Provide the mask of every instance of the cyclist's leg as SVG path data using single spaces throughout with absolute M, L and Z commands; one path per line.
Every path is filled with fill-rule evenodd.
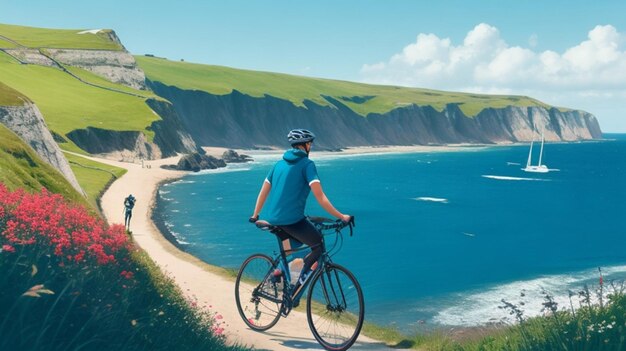
M 318 229 L 306 218 L 294 224 L 282 226 L 280 226 L 285 232 L 297 240 L 311 247 L 311 252 L 304 259 L 304 265 L 297 285 L 300 285 L 306 278 L 310 272 L 311 268 L 318 260 L 324 250 L 322 240 L 322 236 Z M 298 287 L 294 290 L 297 291 Z

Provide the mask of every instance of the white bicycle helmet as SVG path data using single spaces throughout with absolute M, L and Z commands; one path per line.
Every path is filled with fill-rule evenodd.
M 295 130 L 291 130 L 288 134 L 288 141 L 289 141 L 291 145 L 304 143 L 312 141 L 315 139 L 315 135 L 312 132 L 305 129 L 293 129 Z

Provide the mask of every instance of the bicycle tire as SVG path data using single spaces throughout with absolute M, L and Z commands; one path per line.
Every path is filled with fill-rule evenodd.
M 283 288 L 282 284 L 271 281 L 271 273 L 275 268 L 272 260 L 269 256 L 262 254 L 254 254 L 246 259 L 242 265 L 237 276 L 235 287 L 235 295 L 237 308 L 241 317 L 247 326 L 256 331 L 264 331 L 269 329 L 277 323 L 281 316 L 280 311 L 282 302 Z M 261 294 L 255 292 L 255 288 L 261 288 Z M 276 301 L 269 300 L 270 297 Z M 265 281 L 261 285 L 261 280 Z
M 325 349 L 333 351 L 341 351 L 346 350 L 354 344 L 358 337 L 364 321 L 364 301 L 361 287 L 352 273 L 344 267 L 336 264 L 329 264 L 312 279 L 307 298 L 307 318 L 309 326 L 315 338 Z

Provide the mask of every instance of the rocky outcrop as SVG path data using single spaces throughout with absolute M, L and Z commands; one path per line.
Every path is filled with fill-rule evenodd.
M 226 163 L 244 163 L 253 161 L 252 157 L 248 155 L 243 154 L 239 154 L 235 151 L 231 149 L 232 150 L 228 150 L 223 153 L 222 158 Z
M 59 66 L 52 60 L 40 52 L 39 49 L 25 48 L 16 48 L 14 49 L 4 49 L 3 51 L 12 56 L 22 64 L 32 64 L 44 66 L 55 67 Z
M 235 148 L 263 148 L 269 146 L 286 146 L 285 136 L 291 128 L 307 128 L 315 131 L 319 135 L 315 147 L 331 150 L 352 146 L 455 144 L 460 143 L 506 143 L 530 141 L 539 130 L 545 129 L 546 141 L 571 141 L 603 138 L 596 117 L 584 111 L 560 111 L 555 108 L 546 109 L 541 107 L 513 107 L 486 109 L 473 117 L 466 117 L 456 103 L 448 105 L 440 112 L 429 106 L 411 105 L 395 109 L 385 114 L 369 114 L 365 117 L 360 116 L 336 99 L 325 97 L 332 105 L 322 106 L 306 100 L 303 107 L 295 106 L 289 101 L 269 96 L 259 98 L 246 95 L 237 91 L 224 95 L 213 95 L 205 92 L 184 90 L 148 80 L 148 86 L 158 94 L 171 102 L 184 127 L 199 145 Z
M 23 106 L 14 106 L 6 107 L 0 106 L 0 123 L 4 124 L 7 128 L 11 130 L 34 149 L 39 156 L 59 171 L 69 182 L 74 188 L 82 194 L 83 192 L 74 175 L 66 159 L 58 146 L 55 142 L 45 123 L 41 113 L 35 105 L 27 101 Z
M 182 157 L 179 161 L 177 165 L 164 166 L 164 168 L 180 170 L 185 171 L 190 171 L 197 172 L 201 170 L 208 169 L 214 169 L 219 168 L 226 167 L 226 162 L 222 159 L 217 158 L 212 156 L 205 155 L 198 153 L 194 153 L 192 154 L 188 154 Z
M 134 57 L 126 51 L 90 50 L 62 49 L 46 49 L 46 52 L 57 61 L 64 64 L 82 68 L 105 78 L 110 81 L 128 86 L 137 89 L 146 90 L 144 71 L 138 68 Z

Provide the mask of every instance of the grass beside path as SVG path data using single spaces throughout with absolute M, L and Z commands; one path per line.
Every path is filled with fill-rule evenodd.
M 97 202 L 108 186 L 116 179 L 126 173 L 125 169 L 97 162 L 69 153 L 64 153 L 65 156 L 82 189 L 86 192 L 88 201 L 94 208 L 98 207 Z
M 29 101 L 28 98 L 23 95 L 14 89 L 0 82 L 0 106 L 19 106 L 23 105 L 25 101 Z
M 15 48 L 18 47 L 17 45 L 9 41 L 5 40 L 1 38 L 0 39 L 0 48 L 7 49 Z

